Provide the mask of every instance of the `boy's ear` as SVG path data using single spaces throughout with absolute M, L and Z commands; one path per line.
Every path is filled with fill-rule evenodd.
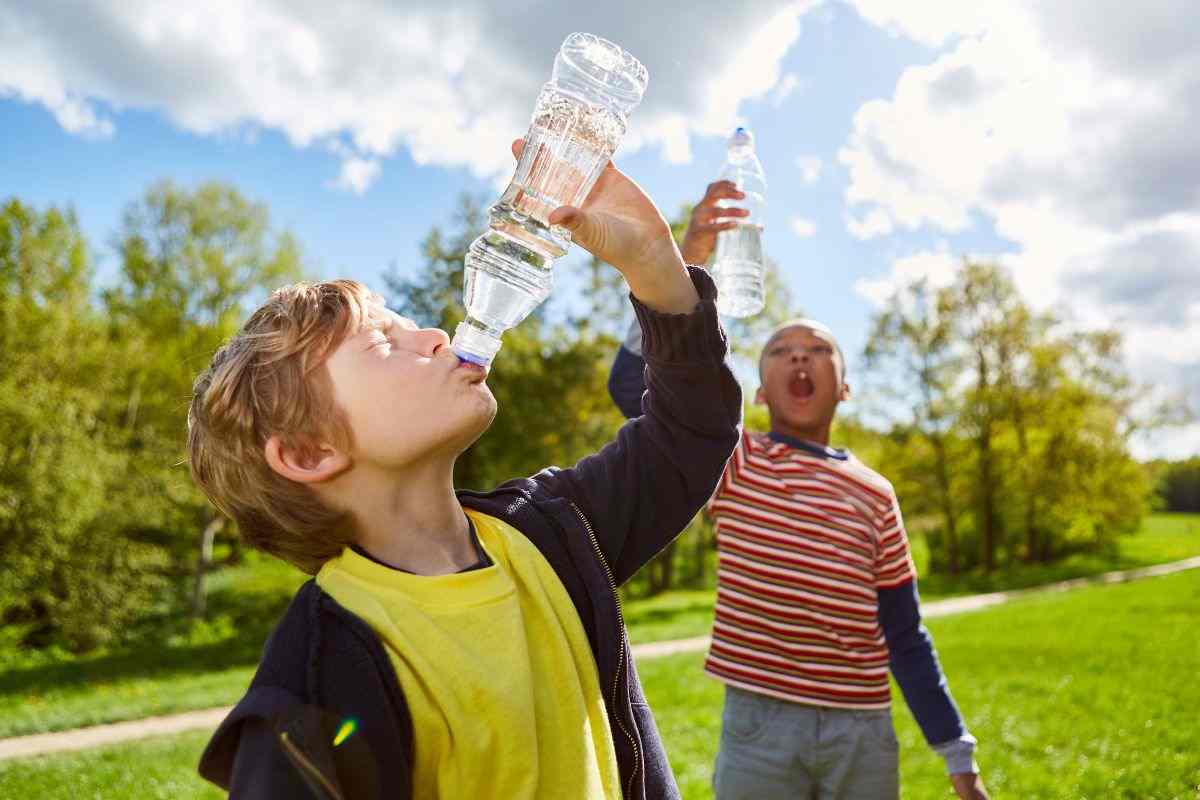
M 845 401 L 849 399 L 851 395 L 851 389 L 848 383 L 843 382 L 839 394 L 839 401 Z
M 299 444 L 286 441 L 277 434 L 273 434 L 266 442 L 264 452 L 267 462 L 276 473 L 291 480 L 305 484 L 322 482 L 333 478 L 346 470 L 351 464 L 350 457 L 340 450 L 325 443 Z
M 756 391 L 754 400 L 754 404 L 759 405 L 766 405 L 766 398 L 765 393 L 763 387 L 760 386 Z

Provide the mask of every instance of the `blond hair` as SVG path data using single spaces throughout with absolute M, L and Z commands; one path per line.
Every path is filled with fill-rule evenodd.
M 337 408 L 325 361 L 339 343 L 363 328 L 380 298 L 362 284 L 348 279 L 314 283 L 299 283 L 276 290 L 230 341 L 217 351 L 209 367 L 196 379 L 188 416 L 188 453 L 191 476 L 217 508 L 236 522 L 244 539 L 251 545 L 281 558 L 314 575 L 325 561 L 339 554 L 354 538 L 350 513 L 326 506 L 309 487 L 279 475 L 266 461 L 265 444 L 273 434 L 300 451 L 324 440 L 342 448 L 353 446 L 352 433 L 342 411 Z

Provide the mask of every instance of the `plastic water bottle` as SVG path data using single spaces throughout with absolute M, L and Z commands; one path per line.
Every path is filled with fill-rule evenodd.
M 719 205 L 742 207 L 749 211 L 749 216 L 740 218 L 736 228 L 718 233 L 712 272 L 718 292 L 717 307 L 719 312 L 730 317 L 747 317 L 759 313 L 764 305 L 764 256 L 761 242 L 766 201 L 766 179 L 761 165 L 755 153 L 753 133 L 739 126 L 729 140 L 727 159 L 719 175 L 720 179 L 732 181 L 746 195 L 742 201 L 720 200 Z
M 468 316 L 457 326 L 451 347 L 462 360 L 489 365 L 500 347 L 503 332 L 523 321 L 551 292 L 553 262 L 565 254 L 570 246 L 570 231 L 549 224 L 548 217 L 558 206 L 580 206 L 617 148 L 626 130 L 629 113 L 640 103 L 649 77 L 644 65 L 616 44 L 587 33 L 573 33 L 565 39 L 555 59 L 551 79 L 539 93 L 522 153 L 510 183 L 498 202 L 489 209 L 489 229 L 471 244 L 465 259 L 464 302 Z

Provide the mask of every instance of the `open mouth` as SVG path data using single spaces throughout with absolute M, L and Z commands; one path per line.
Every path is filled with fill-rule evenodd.
M 798 400 L 807 400 L 811 398 L 815 392 L 815 385 L 811 377 L 807 372 L 802 370 L 794 374 L 791 378 L 788 385 L 788 390 L 791 397 Z

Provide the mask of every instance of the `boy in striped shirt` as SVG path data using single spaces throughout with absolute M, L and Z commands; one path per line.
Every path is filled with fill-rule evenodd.
M 960 798 L 987 799 L 974 757 L 975 743 L 951 697 L 929 634 L 920 622 L 916 577 L 897 499 L 890 483 L 846 451 L 829 447 L 830 429 L 839 403 L 849 396 L 843 355 L 830 329 L 812 320 L 794 320 L 774 330 L 759 360 L 760 383 L 755 402 L 768 407 L 770 433 L 744 433 L 707 508 L 716 521 L 719 567 L 714 630 L 705 672 L 726 684 L 726 701 L 714 782 L 717 798 L 898 798 L 898 748 L 890 713 L 889 667 L 928 742 L 945 760 L 953 787 Z M 717 232 L 731 223 L 715 201 L 740 195 L 730 183 L 714 183 L 695 211 L 682 250 L 687 263 L 706 262 Z M 618 353 L 608 386 L 625 416 L 640 416 L 642 366 L 637 337 L 632 335 Z

